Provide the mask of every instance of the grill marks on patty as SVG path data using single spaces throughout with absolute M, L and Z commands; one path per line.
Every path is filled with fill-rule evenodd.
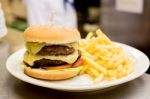
M 72 47 L 71 47 L 60 45 L 48 45 L 50 46 L 45 46 L 36 54 L 43 55 L 67 55 L 71 54 L 76 50 Z

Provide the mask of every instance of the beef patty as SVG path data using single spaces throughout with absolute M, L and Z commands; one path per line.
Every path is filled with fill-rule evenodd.
M 38 60 L 34 62 L 34 66 L 46 66 L 44 67 L 49 66 L 57 66 L 67 64 L 67 63 L 60 60 L 56 60 L 44 59 L 45 58 Z
M 54 66 L 52 67 L 57 66 L 68 64 L 67 63 L 60 60 L 52 60 L 46 59 L 42 58 L 44 59 L 36 60 L 33 65 L 34 66 L 31 66 L 27 63 L 24 61 L 24 64 L 33 68 L 38 68 L 44 66 L 45 67 Z
M 52 45 L 48 46 L 44 46 L 37 54 L 42 55 L 67 55 L 71 54 L 76 50 L 72 47 L 71 47 L 60 45 Z

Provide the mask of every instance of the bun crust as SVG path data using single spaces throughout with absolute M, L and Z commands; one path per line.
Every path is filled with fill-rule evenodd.
M 68 28 L 59 26 L 41 25 L 34 25 L 36 26 L 31 26 L 27 28 L 24 32 L 24 40 L 27 42 L 44 42 L 52 44 L 58 44 L 69 43 L 77 41 L 81 38 L 80 36 L 80 32 L 79 34 L 78 30 L 72 28 Z
M 30 67 L 25 66 L 24 69 L 24 73 L 28 75 L 29 76 L 40 79 L 47 80 L 54 80 L 52 81 L 56 80 L 54 81 L 58 80 L 62 80 L 66 79 L 71 78 L 79 74 L 80 71 L 60 71 L 56 72 L 58 71 L 54 72 L 49 72 L 48 70 L 40 69 L 33 69 Z

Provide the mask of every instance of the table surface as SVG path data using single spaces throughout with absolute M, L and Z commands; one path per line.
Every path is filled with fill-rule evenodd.
M 26 83 L 15 78 L 7 72 L 5 64 L 7 58 L 11 53 L 20 48 L 23 46 L 23 41 L 21 33 L 16 33 L 15 31 L 11 30 L 9 30 L 9 32 L 7 36 L 1 40 L 0 41 L 0 74 L 1 72 L 0 79 L 0 99 L 61 99 L 86 99 L 150 99 L 150 75 L 146 74 L 137 79 L 119 86 L 111 90 L 104 92 L 98 91 L 90 92 L 74 93 L 76 92 L 66 92 L 58 91 L 46 88 L 40 87 Z

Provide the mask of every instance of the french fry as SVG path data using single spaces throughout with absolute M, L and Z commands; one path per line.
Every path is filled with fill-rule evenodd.
M 92 39 L 93 33 L 92 32 L 88 33 L 88 35 L 86 36 L 86 40 L 90 39 L 91 37 Z
M 80 72 L 80 76 L 82 73 L 83 75 L 85 71 L 86 71 L 88 67 L 88 65 L 84 65 L 82 70 Z
M 86 73 L 91 77 L 94 79 L 95 77 L 91 71 L 87 70 L 84 72 Z
M 82 40 L 81 39 L 79 43 L 80 47 L 80 51 L 82 52 L 82 58 L 84 61 L 84 67 L 81 71 L 80 74 L 86 73 L 95 80 L 93 81 L 95 82 L 99 82 L 103 80 L 111 80 L 118 79 L 122 77 L 126 76 L 133 72 L 134 68 L 134 62 L 132 58 L 131 58 L 123 52 L 122 48 L 115 43 L 111 42 L 111 41 L 99 28 L 96 32 L 97 36 L 94 36 L 92 32 L 88 34 L 86 38 Z
M 99 76 L 99 72 L 95 69 L 93 68 L 89 68 L 85 71 L 90 71 L 95 78 Z
M 109 42 L 107 43 L 111 43 L 111 41 L 99 28 L 96 32 L 97 35 L 100 36 L 101 36 Z
M 101 66 L 91 59 L 87 57 L 83 57 L 84 61 L 88 63 L 90 67 L 92 67 L 96 69 L 100 72 L 102 72 L 105 76 L 107 74 L 107 70 L 103 67 Z
M 92 58 L 93 56 L 85 50 L 82 48 L 80 48 L 80 50 L 83 54 L 83 56 L 87 56 Z

